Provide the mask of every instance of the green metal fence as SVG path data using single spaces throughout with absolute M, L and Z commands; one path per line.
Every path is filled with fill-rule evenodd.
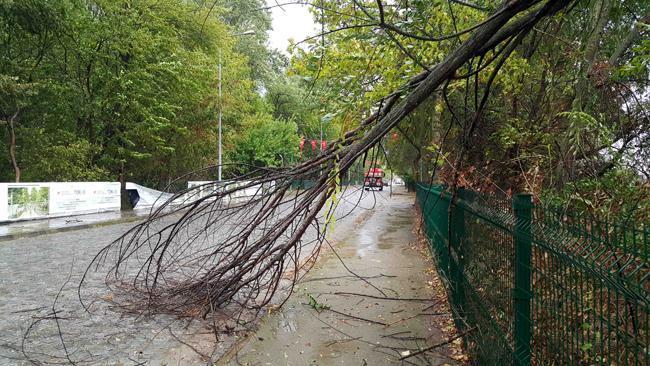
M 447 285 L 448 295 L 459 331 L 467 332 L 466 345 L 477 365 L 650 365 L 649 335 L 650 289 L 650 238 L 648 230 L 598 221 L 558 209 L 532 204 L 530 195 L 517 195 L 513 199 L 458 189 L 455 198 L 441 186 L 417 185 L 417 200 L 422 211 L 426 233 L 440 273 Z

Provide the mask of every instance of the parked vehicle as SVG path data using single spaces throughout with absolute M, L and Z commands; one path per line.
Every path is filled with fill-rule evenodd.
M 364 189 L 369 190 L 372 188 L 379 188 L 380 191 L 383 191 L 383 185 L 384 187 L 383 179 L 385 174 L 382 169 L 378 168 L 372 168 L 365 174 L 364 183 Z

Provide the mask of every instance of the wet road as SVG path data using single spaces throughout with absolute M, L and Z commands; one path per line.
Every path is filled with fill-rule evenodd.
M 459 342 L 434 349 L 433 351 L 413 356 L 418 350 L 447 340 L 453 332 L 453 322 L 444 298 L 444 291 L 439 280 L 434 274 L 425 248 L 418 247 L 413 232 L 414 197 L 399 189 L 391 200 L 381 200 L 376 208 L 357 218 L 356 228 L 338 239 L 329 252 L 322 257 L 285 306 L 277 312 L 265 319 L 258 330 L 220 361 L 222 365 L 376 365 L 403 364 L 430 365 L 458 365 L 457 359 L 461 359 Z M 401 362 L 403 356 L 412 356 Z
M 84 292 L 102 300 L 93 304 L 93 312 L 89 314 L 83 310 L 77 297 L 77 286 L 88 263 L 100 249 L 131 227 L 134 223 L 127 223 L 0 242 L 0 365 L 28 365 L 28 359 L 55 364 L 70 364 L 72 360 L 79 364 L 130 365 L 205 365 L 205 360 L 198 353 L 209 356 L 221 354 L 237 340 L 236 336 L 223 336 L 220 343 L 215 346 L 213 333 L 208 324 L 200 321 L 187 322 L 170 316 L 136 317 L 115 311 L 111 304 L 111 293 L 106 290 L 102 273 L 92 273 Z M 337 222 L 332 238 L 351 231 L 356 221 L 368 211 L 361 208 Z M 353 192 L 342 200 L 338 211 L 342 217 L 359 199 L 358 192 Z M 361 201 L 361 207 L 370 208 L 377 202 L 386 202 L 387 193 L 378 196 L 366 195 Z M 53 303 L 58 294 L 55 317 L 52 311 Z M 66 356 L 63 345 L 71 357 Z

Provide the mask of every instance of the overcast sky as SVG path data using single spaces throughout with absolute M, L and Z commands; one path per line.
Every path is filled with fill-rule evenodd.
M 287 54 L 286 50 L 289 43 L 288 40 L 293 39 L 297 41 L 303 40 L 309 36 L 317 33 L 312 16 L 309 12 L 307 6 L 291 4 L 272 8 L 271 11 L 273 19 L 273 29 L 269 34 L 269 39 L 271 47 L 275 48 Z M 288 0 L 267 0 L 267 5 L 271 6 L 288 2 Z

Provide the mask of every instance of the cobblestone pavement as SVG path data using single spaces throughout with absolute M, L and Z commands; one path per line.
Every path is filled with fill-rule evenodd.
M 198 321 L 190 322 L 164 316 L 138 318 L 113 311 L 102 273 L 91 273 L 84 293 L 106 300 L 92 304 L 94 311 L 90 314 L 84 311 L 78 299 L 77 286 L 89 262 L 100 249 L 131 227 L 134 223 L 127 223 L 0 242 L 0 365 L 29 365 L 28 358 L 58 364 L 71 364 L 64 351 L 63 343 L 71 359 L 79 364 L 126 365 L 181 365 L 206 364 L 196 351 L 208 355 L 217 354 L 227 349 L 236 341 L 236 337 L 226 337 L 215 347 L 213 334 L 206 324 Z M 353 222 L 365 210 L 359 209 L 337 223 L 335 233 L 349 231 Z M 376 196 L 368 195 L 362 201 L 361 205 L 368 208 L 385 201 L 387 193 Z M 341 212 L 346 212 L 357 199 L 358 193 L 341 201 Z M 53 320 L 52 305 L 59 293 L 56 305 L 58 322 Z
M 134 363 L 139 360 L 151 360 L 162 364 L 162 359 L 182 355 L 183 351 L 168 330 L 158 333 L 168 323 L 172 323 L 171 331 L 179 331 L 181 323 L 171 318 L 142 319 L 135 321 L 106 309 L 99 313 L 89 314 L 84 312 L 77 297 L 76 288 L 87 265 L 99 250 L 134 224 L 120 224 L 103 227 L 41 236 L 0 243 L 0 355 L 0 364 L 28 364 L 25 358 L 52 362 L 71 363 L 64 356 L 55 321 L 45 319 L 37 323 L 23 344 L 23 337 L 31 324 L 40 317 L 50 316 L 53 302 L 63 285 L 56 308 L 60 311 L 60 324 L 64 341 L 74 360 L 86 360 L 92 363 Z M 98 293 L 105 291 L 101 277 L 91 278 L 92 285 Z

